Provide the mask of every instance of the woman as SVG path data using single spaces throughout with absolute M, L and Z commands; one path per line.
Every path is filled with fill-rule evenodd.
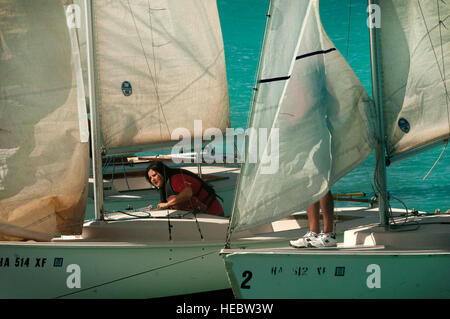
M 196 175 L 186 170 L 170 168 L 165 165 L 161 162 L 156 162 L 149 165 L 147 169 L 146 176 L 147 180 L 159 190 L 161 203 L 157 204 L 159 209 L 176 209 L 189 211 L 198 208 L 205 211 L 208 214 L 219 216 L 223 216 L 224 212 L 221 204 L 217 199 L 218 196 L 212 187 L 205 182 Z

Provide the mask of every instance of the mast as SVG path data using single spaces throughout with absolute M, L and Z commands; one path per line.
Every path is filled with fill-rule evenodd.
M 387 227 L 389 224 L 389 210 L 388 212 L 389 202 L 387 189 L 386 166 L 386 150 L 384 128 L 383 103 L 382 70 L 380 43 L 380 33 L 375 24 L 373 23 L 371 14 L 372 12 L 372 8 L 379 6 L 378 0 L 368 0 L 369 21 L 370 43 L 371 60 L 372 80 L 372 94 L 377 116 L 377 128 L 376 132 L 377 136 L 376 155 L 375 182 L 379 195 L 379 205 L 380 221 L 381 225 Z
M 103 221 L 104 218 L 103 191 L 102 160 L 100 134 L 100 120 L 97 112 L 96 97 L 95 74 L 94 45 L 94 33 L 92 21 L 93 20 L 92 11 L 92 1 L 88 0 L 85 0 L 86 16 L 86 21 L 87 55 L 88 75 L 90 108 L 91 120 L 91 138 L 92 160 L 94 184 L 93 183 L 94 190 L 95 218 Z

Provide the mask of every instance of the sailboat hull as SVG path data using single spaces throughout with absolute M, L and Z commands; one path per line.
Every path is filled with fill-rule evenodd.
M 396 218 L 388 230 L 378 224 L 369 224 L 344 231 L 343 243 L 339 237 L 337 247 L 296 249 L 292 248 L 237 251 L 233 250 L 222 250 L 222 254 L 235 296 L 239 298 L 332 299 L 418 299 L 431 298 L 435 299 L 450 298 L 450 274 L 447 270 L 450 265 L 450 236 L 448 229 L 450 214 L 419 214 L 414 217 L 409 216 Z
M 232 286 L 234 295 L 238 298 L 262 299 L 267 298 L 302 299 L 361 299 L 450 298 L 450 275 L 446 270 L 450 265 L 450 252 L 420 252 L 414 253 L 365 251 L 356 251 L 339 252 L 331 250 L 314 251 L 307 249 L 301 252 L 297 252 L 293 249 L 288 253 L 238 253 L 225 255 L 225 262 Z
M 0 274 L 2 285 L 0 292 L 0 298 L 152 298 L 229 288 L 222 261 L 218 255 L 221 245 L 197 245 L 189 247 L 163 246 L 159 247 L 142 245 L 55 245 L 35 245 L 25 244 L 20 246 L 16 244 L 8 249 L 6 245 L 2 247 Z
M 192 214 L 186 217 L 173 217 L 169 220 L 160 215 L 149 218 L 120 218 L 116 220 L 86 222 L 82 236 L 67 236 L 45 243 L 31 242 L 0 242 L 0 298 L 153 298 L 189 294 L 230 288 L 222 258 L 218 255 L 223 246 L 229 219 L 199 214 L 194 218 Z M 286 246 L 286 241 L 295 237 L 300 227 L 296 220 L 291 219 L 291 229 L 276 232 L 271 225 L 260 228 L 260 235 L 248 232 L 242 233 L 233 246 L 238 249 Z

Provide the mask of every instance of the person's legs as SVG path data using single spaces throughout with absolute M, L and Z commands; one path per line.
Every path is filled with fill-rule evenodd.
M 306 208 L 310 231 L 305 236 L 294 241 L 290 241 L 291 246 L 298 248 L 311 247 L 332 247 L 336 246 L 336 241 L 334 233 L 334 201 L 330 190 L 326 195 L 317 202 L 311 205 Z M 320 210 L 322 210 L 324 225 L 323 233 L 320 230 Z
M 320 232 L 320 203 L 319 201 L 311 205 L 306 208 L 309 226 L 309 231 L 302 237 L 297 240 L 291 241 L 290 242 L 291 247 L 299 248 L 312 247 L 312 240 L 317 237 Z
M 321 198 L 320 203 L 320 207 L 322 211 L 324 226 L 323 232 L 326 233 L 333 233 L 334 231 L 334 201 L 331 192 L 328 192 L 325 196 Z
M 308 218 L 309 225 L 310 231 L 316 233 L 316 234 L 320 233 L 320 213 L 319 215 L 320 209 L 320 202 L 317 202 L 307 207 L 306 210 Z
M 334 247 L 337 245 L 336 238 L 334 232 L 334 201 L 331 192 L 328 192 L 320 201 L 320 205 L 322 212 L 324 224 L 323 232 L 319 234 L 316 241 L 313 241 L 311 244 L 315 247 Z

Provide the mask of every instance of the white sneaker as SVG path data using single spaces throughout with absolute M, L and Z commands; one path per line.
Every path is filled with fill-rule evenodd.
M 323 232 L 316 236 L 317 237 L 312 238 L 310 243 L 312 247 L 336 247 L 337 245 L 336 237 L 334 233 L 323 233 Z
M 312 241 L 317 241 L 318 236 L 317 233 L 309 231 L 309 232 L 304 235 L 304 236 L 294 241 L 290 241 L 290 245 L 295 248 L 299 248 L 314 247 L 312 244 Z

